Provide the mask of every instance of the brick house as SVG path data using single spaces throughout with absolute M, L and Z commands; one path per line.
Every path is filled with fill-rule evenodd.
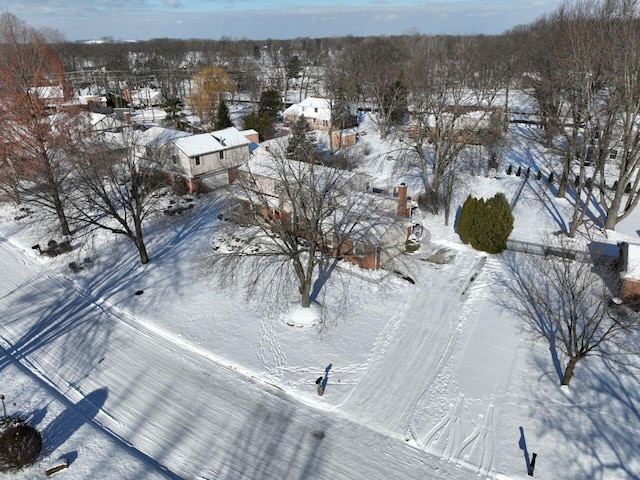
M 429 114 L 419 122 L 416 112 L 412 112 L 408 130 L 409 135 L 415 138 L 420 134 L 419 129 L 426 128 L 434 135 L 438 135 L 437 128 L 441 128 L 443 134 L 452 136 L 454 141 L 467 144 L 476 145 L 485 144 L 488 139 L 501 135 L 502 109 L 495 107 L 452 105 L 445 108 L 438 118 L 433 114 Z
M 338 205 L 331 218 L 324 219 L 321 228 L 325 232 L 321 247 L 327 253 L 364 268 L 375 270 L 380 268 L 391 259 L 405 250 L 405 244 L 411 234 L 421 234 L 422 226 L 411 220 L 411 214 L 416 205 L 407 196 L 407 185 L 402 183 L 396 190 L 397 196 L 375 194 L 371 192 L 372 177 L 361 173 L 341 171 L 326 166 L 314 165 L 314 175 L 333 175 L 339 171 L 340 183 L 335 185 L 336 191 L 334 199 Z M 233 183 L 244 177 L 251 178 L 251 188 L 258 190 L 249 193 L 245 187 L 236 197 L 236 208 L 245 213 L 258 208 L 259 215 L 277 219 L 295 231 L 298 236 L 305 237 L 305 230 L 296 219 L 293 205 L 284 193 L 281 180 L 272 165 L 274 160 L 265 155 L 252 158 L 248 163 L 229 171 L 229 182 Z M 302 169 L 312 166 L 300 162 L 286 161 L 285 168 Z
M 619 243 L 620 253 L 620 271 L 621 287 L 620 296 L 623 301 L 631 301 L 640 298 L 640 245 L 626 242 Z

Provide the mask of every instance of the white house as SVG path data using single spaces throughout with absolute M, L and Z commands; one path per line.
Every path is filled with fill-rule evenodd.
M 183 177 L 190 192 L 196 192 L 206 188 L 214 188 L 228 184 L 228 170 L 241 164 L 249 159 L 249 139 L 234 127 L 230 127 L 225 129 L 213 132 L 187 136 L 173 139 L 165 146 L 168 150 L 166 157 L 171 161 L 166 163 L 164 168 L 166 172 Z
M 131 106 L 133 107 L 148 106 L 157 106 L 162 104 L 162 95 L 161 91 L 149 88 L 141 88 L 141 89 L 131 92 L 130 97 Z
M 284 124 L 292 124 L 296 122 L 300 116 L 304 116 L 312 129 L 317 130 L 327 130 L 330 128 L 331 114 L 331 104 L 328 99 L 316 96 L 311 96 L 299 103 L 291 106 L 284 110 L 283 115 Z

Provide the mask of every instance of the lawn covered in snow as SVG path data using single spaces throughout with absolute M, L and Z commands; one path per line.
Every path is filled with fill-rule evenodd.
M 159 217 L 147 230 L 150 264 L 140 266 L 134 246 L 120 238 L 102 236 L 76 242 L 74 252 L 52 259 L 39 256 L 30 246 L 48 241 L 49 232 L 36 214 L 15 222 L 19 210 L 3 205 L 0 226 L 0 311 L 2 315 L 0 385 L 10 404 L 8 411 L 27 414 L 46 440 L 41 462 L 11 478 L 39 478 L 47 464 L 64 455 L 73 462 L 60 478 L 502 478 L 527 478 L 527 461 L 537 452 L 536 478 L 640 478 L 640 386 L 635 376 L 611 372 L 598 358 L 579 364 L 570 389 L 562 389 L 547 345 L 530 343 L 519 330 L 518 318 L 499 301 L 507 292 L 508 264 L 523 253 L 488 255 L 462 244 L 443 218 L 420 214 L 430 237 L 416 253 L 403 255 L 390 271 L 375 272 L 344 266 L 333 272 L 311 312 L 298 308 L 293 284 L 291 298 L 247 297 L 240 286 L 222 289 L 201 267 L 212 238 L 225 234 L 229 224 L 217 218 L 226 201 L 223 191 L 195 197 L 193 207 L 178 215 Z M 514 205 L 514 240 L 537 241 L 560 229 L 569 217 L 570 200 L 557 200 L 546 182 L 505 175 L 506 164 L 545 169 L 553 162 L 541 147 L 526 140 L 526 129 L 513 126 L 502 172 L 469 178 L 470 194 L 487 197 L 502 191 Z M 370 150 L 361 167 L 386 182 L 406 181 L 416 194 L 419 179 L 390 167 L 396 146 L 370 131 L 362 139 Z M 637 241 L 640 211 L 598 242 Z M 321 376 L 326 384 L 324 395 L 318 396 L 316 381 Z M 68 265 L 73 260 L 85 268 L 73 273 Z M 589 240 L 583 235 L 575 243 L 585 246 Z M 455 202 L 463 203 L 466 191 Z

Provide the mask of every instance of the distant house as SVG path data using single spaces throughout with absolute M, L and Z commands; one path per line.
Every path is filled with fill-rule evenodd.
M 157 106 L 163 104 L 162 92 L 151 88 L 143 88 L 138 90 L 132 91 L 129 95 L 128 91 L 125 91 L 125 98 L 130 102 L 132 107 L 144 107 Z
M 29 89 L 29 95 L 37 97 L 49 111 L 55 111 L 64 103 L 65 99 L 64 91 L 62 86 L 57 86 L 54 85 L 50 86 L 43 86 L 33 87 Z
M 620 296 L 623 301 L 628 301 L 640 299 L 640 245 L 626 242 L 623 242 L 619 245 L 620 249 L 620 277 L 622 282 Z
M 186 183 L 189 192 L 197 192 L 207 188 L 216 188 L 228 184 L 228 170 L 249 160 L 249 139 L 234 127 L 230 127 L 216 132 L 184 136 L 173 138 L 162 148 L 162 156 L 165 160 L 163 164 L 163 170 L 174 177 L 182 177 Z
M 116 133 L 121 133 L 132 129 L 131 125 L 117 118 L 113 115 L 108 115 L 91 112 L 82 112 L 80 115 L 84 116 L 84 120 L 87 130 L 89 129 L 95 133 L 103 133 L 107 132 Z
M 331 119 L 331 104 L 329 100 L 325 98 L 317 96 L 311 96 L 299 103 L 293 105 L 284 110 L 283 115 L 283 120 L 285 124 L 293 125 L 303 115 L 311 128 L 315 130 L 329 130 Z
M 396 197 L 371 193 L 372 177 L 361 173 L 340 171 L 325 166 L 314 165 L 313 177 L 318 178 L 326 175 L 335 178 L 335 173 L 339 172 L 339 181 L 333 185 L 336 190 L 334 200 L 339 206 L 331 218 L 324 219 L 323 230 L 329 232 L 321 241 L 321 248 L 326 252 L 363 268 L 375 270 L 380 268 L 393 257 L 404 251 L 406 241 L 411 234 L 421 235 L 422 226 L 410 219 L 414 204 L 407 196 L 407 187 L 404 183 L 398 188 Z M 236 198 L 240 211 L 246 213 L 253 211 L 260 204 L 258 213 L 277 219 L 300 236 L 305 238 L 305 231 L 295 214 L 293 206 L 284 191 L 282 175 L 292 171 L 299 176 L 312 166 L 307 163 L 280 159 L 276 161 L 268 155 L 258 154 L 246 163 L 229 171 L 230 183 L 240 180 L 244 176 L 250 176 L 252 188 L 258 189 L 253 193 L 241 188 Z M 266 149 L 268 145 L 260 147 Z
M 451 136 L 455 142 L 478 145 L 484 144 L 487 139 L 501 134 L 502 109 L 495 107 L 452 105 L 447 107 L 437 116 L 433 113 L 420 120 L 423 125 L 419 125 L 416 113 L 412 113 L 409 125 L 409 135 L 415 137 L 419 135 L 419 128 L 425 128 L 431 130 L 432 134 L 436 136 L 440 134 L 439 129 L 443 135 Z

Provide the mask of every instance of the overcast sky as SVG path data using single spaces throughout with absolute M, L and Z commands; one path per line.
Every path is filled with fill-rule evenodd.
M 50 27 L 61 31 L 67 39 L 72 41 L 112 37 L 117 40 L 143 40 L 162 37 L 177 38 L 212 38 L 285 39 L 299 37 L 390 35 L 414 32 L 429 34 L 489 34 L 500 33 L 517 25 L 530 23 L 543 14 L 553 12 L 563 0 L 0 0 L 0 11 L 12 13 L 34 27 Z

